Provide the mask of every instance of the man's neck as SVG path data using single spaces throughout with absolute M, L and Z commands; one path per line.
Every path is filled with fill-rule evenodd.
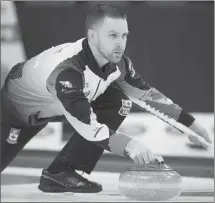
M 92 52 L 99 67 L 100 68 L 101 68 L 110 61 L 108 61 L 108 60 L 103 57 L 99 51 L 98 51 L 96 46 L 88 40 L 88 43 L 90 48 Z

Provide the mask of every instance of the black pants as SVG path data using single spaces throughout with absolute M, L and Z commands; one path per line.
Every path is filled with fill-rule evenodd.
M 3 91 L 1 91 L 1 117 L 2 115 L 1 124 L 1 172 L 8 166 L 17 155 L 32 138 L 48 124 L 46 124 L 39 126 L 28 126 L 20 122 L 19 119 L 14 116 L 11 110 L 10 101 L 5 98 Z M 79 170 L 81 170 L 89 174 L 91 173 L 102 154 L 104 150 L 100 147 L 88 141 L 81 136 L 74 130 L 74 132 L 71 132 L 71 138 L 58 155 L 62 157 L 67 160 L 70 165 Z M 111 86 L 105 91 L 105 93 L 99 96 L 95 101 L 91 103 L 93 110 L 97 117 L 98 122 L 104 123 L 113 130 L 117 130 L 123 121 L 126 117 L 128 108 L 125 108 L 123 100 L 129 100 L 125 94 Z M 16 134 L 17 132 L 15 130 L 15 135 L 13 139 L 14 129 L 21 129 L 17 138 Z M 11 139 L 14 143 L 8 142 L 8 138 L 11 137 L 12 133 L 12 139 Z

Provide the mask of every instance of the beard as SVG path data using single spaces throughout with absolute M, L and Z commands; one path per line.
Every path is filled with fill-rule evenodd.
M 117 53 L 112 50 L 111 52 L 106 51 L 106 49 L 102 46 L 103 45 L 99 42 L 97 46 L 97 49 L 98 51 L 101 55 L 103 57 L 107 60 L 113 63 L 117 63 L 121 60 L 123 53 Z

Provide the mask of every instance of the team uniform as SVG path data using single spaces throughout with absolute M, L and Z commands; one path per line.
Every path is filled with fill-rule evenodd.
M 28 142 L 33 137 L 50 122 L 67 120 L 75 130 L 71 134 L 71 139 L 57 156 L 66 160 L 77 169 L 90 173 L 99 159 L 104 149 L 121 156 L 125 156 L 124 151 L 125 147 L 131 138 L 115 133 L 127 115 L 134 104 L 142 108 L 143 100 L 156 109 L 166 114 L 170 117 L 187 126 L 190 126 L 194 120 L 192 116 L 156 89 L 150 86 L 135 70 L 130 59 L 125 54 L 118 64 L 109 62 L 101 68 L 99 68 L 91 50 L 86 37 L 73 43 L 68 43 L 53 47 L 30 59 L 25 62 L 15 65 L 9 73 L 1 92 L 2 104 L 2 133 L 1 137 L 2 163 L 1 171 L 14 159 L 17 154 Z

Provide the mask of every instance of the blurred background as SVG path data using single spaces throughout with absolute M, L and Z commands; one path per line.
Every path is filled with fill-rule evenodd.
M 214 138 L 214 20 L 214 7 L 213 2 L 185 2 L 181 1 L 167 2 L 146 1 L 128 2 L 120 1 L 108 2 L 123 8 L 128 13 L 129 37 L 126 52 L 133 62 L 136 69 L 148 83 L 155 87 L 192 114 L 206 127 L 210 135 Z M 36 1 L 1 1 L 1 85 L 10 68 L 18 62 L 27 60 L 52 46 L 68 42 L 73 42 L 85 36 L 85 24 L 86 12 L 90 6 L 97 2 L 73 1 L 64 2 Z M 185 176 L 214 177 L 214 152 L 205 150 L 188 143 L 186 136 L 153 116 L 145 112 L 140 112 L 134 108 L 119 130 L 119 131 L 144 142 L 157 154 L 164 156 L 165 160 L 181 174 Z M 16 166 L 43 168 L 49 165 L 56 154 L 65 144 L 70 137 L 71 127 L 66 123 L 51 123 L 36 136 L 24 149 L 11 165 Z M 97 165 L 95 170 L 121 172 L 132 165 L 131 161 L 110 154 L 106 151 Z

